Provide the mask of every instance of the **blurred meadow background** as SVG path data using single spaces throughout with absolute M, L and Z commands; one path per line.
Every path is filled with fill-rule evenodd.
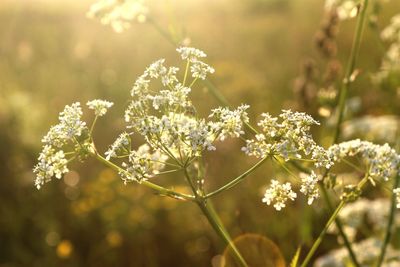
M 116 173 L 91 160 L 84 166 L 76 162 L 72 170 L 65 178 L 47 184 L 39 192 L 34 186 L 32 169 L 41 148 L 41 138 L 57 120 L 57 115 L 65 105 L 77 101 L 82 103 L 98 98 L 112 101 L 116 104 L 100 122 L 95 136 L 102 152 L 124 128 L 123 114 L 128 102 L 129 92 L 135 80 L 152 61 L 164 57 L 172 64 L 179 61 L 174 47 L 149 24 L 135 24 L 126 32 L 119 34 L 84 15 L 95 0 L 0 0 L 0 267 L 34 266 L 211 266 L 211 261 L 223 252 L 223 247 L 197 208 L 190 204 L 155 195 L 152 191 L 133 183 L 125 185 Z M 311 104 L 301 104 L 294 89 L 305 62 L 314 57 L 317 67 L 326 61 L 315 46 L 316 35 L 324 20 L 324 0 L 220 0 L 166 1 L 152 0 L 147 2 L 153 18 L 162 27 L 207 53 L 209 63 L 217 70 L 210 78 L 230 102 L 236 105 L 247 103 L 251 105 L 250 114 L 254 120 L 262 111 L 276 114 L 283 108 L 311 112 L 318 120 L 325 121 Z M 263 191 L 271 178 L 286 175 L 281 169 L 267 164 L 237 187 L 216 197 L 214 203 L 223 220 L 234 237 L 255 232 L 274 241 L 288 261 L 300 245 L 309 246 L 325 224 L 328 214 L 321 203 L 308 207 L 304 201 L 297 201 L 280 213 L 261 203 Z M 350 95 L 355 95 L 353 116 L 392 114 L 399 115 L 399 80 L 380 86 L 371 86 L 371 77 L 362 73 Z M 227 141 L 207 159 L 207 188 L 215 188 L 248 168 L 254 160 L 239 153 L 241 144 Z M 373 30 L 369 30 L 367 25 L 358 64 L 360 68 L 378 71 L 383 54 Z M 355 21 L 341 22 L 337 45 L 337 59 L 343 64 L 349 55 Z M 200 83 L 191 95 L 202 114 L 207 114 L 209 109 L 219 105 Z M 382 28 L 400 8 L 400 2 L 392 1 L 384 5 L 377 24 Z M 336 236 L 329 236 L 318 252 L 319 256 L 337 245 Z M 181 182 L 171 175 L 156 179 L 159 184 L 179 186 Z M 324 131 L 315 130 L 315 135 L 323 144 L 330 129 L 326 127 Z

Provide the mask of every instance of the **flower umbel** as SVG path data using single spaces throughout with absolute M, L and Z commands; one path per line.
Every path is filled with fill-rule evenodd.
M 43 184 L 50 181 L 53 176 L 59 179 L 61 178 L 63 174 L 67 173 L 69 171 L 67 167 L 68 160 L 66 159 L 63 151 L 61 150 L 57 151 L 49 145 L 45 145 L 42 151 L 39 156 L 38 160 L 38 164 L 34 167 L 33 172 L 36 174 L 35 185 L 39 190 Z
M 308 205 L 311 205 L 315 199 L 319 197 L 318 182 L 319 180 L 316 174 L 312 170 L 311 174 L 307 174 L 301 173 L 300 175 L 301 181 L 301 185 L 300 192 L 304 194 L 304 195 L 308 197 Z
M 143 4 L 144 0 L 100 0 L 92 5 L 87 13 L 87 17 L 92 18 L 99 18 L 101 23 L 105 25 L 110 25 L 114 30 L 114 31 L 119 33 L 124 31 L 130 28 L 132 21 L 136 20 L 141 23 L 146 21 L 146 15 L 148 12 L 148 8 Z
M 108 109 L 113 106 L 113 103 L 108 101 L 102 100 L 97 100 L 94 100 L 87 102 L 87 106 L 90 107 L 88 108 L 94 110 L 96 116 L 102 116 L 106 114 Z
M 130 151 L 130 147 L 131 141 L 130 137 L 128 133 L 125 132 L 119 135 L 119 136 L 105 153 L 107 161 L 108 160 L 112 158 L 120 156 L 125 156 L 129 155 Z
M 286 202 L 289 200 L 293 200 L 297 197 L 296 193 L 292 191 L 291 186 L 291 184 L 289 183 L 280 184 L 277 180 L 271 180 L 271 184 L 270 188 L 267 189 L 262 200 L 262 202 L 266 203 L 268 205 L 274 203 L 273 205 L 275 209 L 279 211 L 286 206 Z

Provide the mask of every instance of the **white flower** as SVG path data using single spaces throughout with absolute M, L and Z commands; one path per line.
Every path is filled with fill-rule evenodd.
M 147 73 L 142 74 L 144 75 L 139 76 L 135 82 L 133 87 L 131 91 L 131 96 L 142 95 L 147 94 L 148 92 L 148 91 L 150 80 L 145 78 L 149 77 Z
M 383 179 L 381 180 L 387 181 L 392 176 L 394 172 L 398 170 L 400 162 L 400 157 L 395 150 L 391 148 L 388 144 L 381 145 L 377 145 L 367 141 L 361 141 L 358 139 L 332 145 L 328 150 L 329 155 L 330 154 L 334 161 L 339 161 L 346 157 L 360 156 L 365 162 L 369 168 L 369 177 L 371 182 L 374 183 L 374 180 Z
M 162 90 L 156 95 L 147 95 L 147 99 L 151 101 L 154 109 L 159 110 L 176 110 L 181 108 L 184 109 L 192 105 L 188 99 L 188 95 L 191 91 L 190 87 L 185 87 L 178 83 L 172 89 L 166 90 Z
M 130 137 L 128 133 L 124 132 L 125 133 L 121 133 L 117 139 L 114 142 L 109 149 L 105 152 L 106 158 L 108 160 L 113 157 L 117 157 L 119 154 L 128 153 L 130 152 L 130 147 L 131 141 Z
M 101 116 L 105 115 L 108 109 L 113 106 L 113 103 L 108 101 L 102 100 L 97 100 L 94 100 L 87 102 L 87 106 L 91 109 L 95 111 L 95 115 L 100 117 Z
M 68 162 L 62 150 L 57 151 L 49 145 L 45 145 L 42 151 L 39 156 L 37 165 L 34 166 L 33 172 L 36 174 L 35 185 L 39 190 L 43 184 L 50 181 L 53 176 L 59 179 L 63 176 L 62 175 L 68 172 L 67 164 Z
M 35 185 L 38 189 L 45 183 L 49 181 L 54 176 L 59 179 L 61 178 L 63 174 L 68 172 L 67 163 L 68 161 L 65 157 L 64 151 L 60 149 L 56 150 L 55 148 L 60 148 L 64 146 L 69 142 L 75 145 L 78 137 L 81 137 L 82 133 L 87 130 L 86 123 L 81 121 L 82 111 L 79 101 L 69 106 L 67 105 L 59 115 L 59 123 L 51 127 L 48 133 L 43 137 L 42 142 L 45 143 L 42 151 L 39 156 L 37 165 L 35 166 L 33 171 L 36 175 Z
M 165 166 L 164 161 L 168 160 L 168 156 L 164 155 L 160 151 L 156 151 L 153 153 L 150 152 L 150 147 L 146 144 L 140 146 L 136 151 L 132 151 L 129 157 L 129 162 L 127 163 L 124 162 L 122 165 L 125 169 L 125 171 L 119 172 L 125 182 L 130 181 L 135 181 L 140 182 L 148 179 L 153 177 L 161 171 Z
M 400 188 L 395 188 L 393 191 L 394 195 L 395 193 L 396 199 L 396 206 L 399 210 L 400 208 Z
M 358 10 L 357 4 L 353 1 L 344 1 L 341 5 L 337 7 L 337 12 L 339 19 L 344 20 L 353 18 L 357 16 Z
M 182 59 L 185 60 L 187 59 L 188 60 L 191 62 L 193 62 L 197 61 L 201 58 L 205 58 L 207 55 L 202 51 L 198 49 L 191 47 L 181 47 L 175 50 L 179 53 L 180 53 Z
M 319 197 L 318 182 L 319 180 L 316 174 L 312 171 L 311 174 L 307 174 L 301 173 L 300 175 L 301 181 L 301 185 L 300 192 L 304 194 L 304 195 L 308 197 L 308 205 L 311 205 L 315 199 Z
M 198 49 L 190 47 L 181 47 L 177 49 L 177 52 L 180 53 L 181 57 L 183 60 L 187 60 L 191 63 L 190 70 L 193 78 L 198 78 L 204 80 L 206 77 L 208 73 L 213 73 L 216 71 L 212 67 L 200 60 L 201 58 L 205 58 L 206 54 L 202 51 Z
M 76 137 L 81 136 L 82 132 L 87 129 L 86 123 L 81 121 L 82 114 L 82 110 L 78 101 L 69 106 L 67 105 L 63 111 L 59 115 L 59 124 L 52 126 L 47 134 L 43 137 L 42 142 L 53 146 L 60 147 L 64 145 L 68 141 Z
M 148 12 L 148 8 L 143 4 L 143 0 L 100 0 L 92 5 L 87 13 L 87 17 L 92 18 L 100 18 L 101 23 L 105 25 L 110 25 L 118 33 L 122 32 L 130 27 L 130 22 L 136 19 L 139 23 L 146 21 L 146 15 Z
M 314 166 L 330 168 L 332 164 L 327 152 L 314 141 L 310 133 L 310 129 L 312 125 L 319 125 L 319 123 L 310 116 L 304 113 L 298 112 L 293 112 L 289 110 L 283 110 L 279 117 L 274 117 L 267 113 L 262 114 L 263 119 L 257 123 L 262 129 L 262 135 L 257 135 L 255 140 L 246 140 L 246 147 L 242 149 L 247 155 L 259 157 L 263 157 L 267 155 L 278 155 L 285 159 L 285 160 L 296 159 L 311 155 L 311 159 L 316 161 Z
M 340 20 L 345 20 L 353 18 L 357 16 L 358 12 L 358 7 L 357 3 L 353 0 L 326 0 L 325 5 L 325 9 L 328 11 L 336 10 L 336 11 Z
M 213 109 L 209 117 L 217 120 L 209 124 L 216 130 L 214 131 L 219 132 L 219 139 L 223 141 L 228 137 L 237 138 L 245 133 L 243 129 L 244 124 L 249 122 L 248 115 L 246 111 L 249 107 L 249 105 L 240 105 L 237 109 L 232 111 L 227 108 L 221 108 Z
M 190 70 L 193 78 L 198 78 L 204 80 L 205 80 L 208 73 L 212 74 L 213 73 L 215 72 L 214 68 L 213 68 L 207 64 L 201 61 L 194 61 L 192 65 L 190 66 Z
M 286 206 L 286 203 L 289 199 L 293 201 L 297 196 L 297 194 L 296 193 L 292 191 L 290 183 L 280 184 L 277 180 L 273 180 L 272 179 L 270 188 L 267 189 L 262 200 L 262 202 L 266 203 L 268 205 L 274 203 L 274 208 L 279 211 Z
M 164 65 L 165 61 L 165 59 L 160 59 L 150 64 L 150 66 L 145 70 L 145 74 L 152 78 L 159 78 L 159 77 L 164 75 L 167 73 L 167 69 Z

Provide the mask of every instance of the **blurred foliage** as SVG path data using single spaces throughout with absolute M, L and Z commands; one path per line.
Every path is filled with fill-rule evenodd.
M 41 137 L 56 120 L 57 115 L 64 105 L 76 101 L 86 102 L 95 98 L 104 98 L 116 103 L 106 118 L 100 121 L 95 136 L 102 152 L 124 128 L 122 116 L 130 89 L 135 79 L 150 62 L 162 57 L 175 59 L 175 49 L 148 24 L 135 25 L 124 34 L 116 34 L 109 28 L 86 18 L 85 14 L 92 1 L 3 0 L 0 6 L 0 169 L 0 266 L 210 266 L 224 249 L 197 208 L 192 205 L 158 196 L 135 184 L 124 185 L 116 174 L 91 160 L 85 166 L 75 163 L 75 171 L 68 174 L 63 180 L 49 183 L 40 192 L 34 188 L 32 169 L 39 150 Z M 323 1 L 281 0 L 257 0 L 245 1 L 233 0 L 160 1 L 152 0 L 150 8 L 161 26 L 190 36 L 191 44 L 207 52 L 216 72 L 212 79 L 224 95 L 234 104 L 250 103 L 252 117 L 264 111 L 275 113 L 284 108 L 302 108 L 292 89 L 302 63 L 308 57 L 314 57 L 319 68 L 326 63 L 315 48 L 313 39 L 323 19 Z M 286 259 L 291 259 L 300 243 L 307 247 L 324 225 L 327 215 L 320 202 L 309 208 L 301 200 L 279 213 L 261 203 L 262 190 L 271 178 L 288 175 L 281 169 L 267 165 L 244 181 L 241 186 L 216 197 L 215 206 L 234 237 L 253 232 L 267 237 L 277 244 Z M 253 161 L 240 154 L 240 144 L 226 142 L 214 153 L 207 156 L 207 188 L 214 188 L 245 170 Z M 369 76 L 362 72 L 351 95 L 362 95 L 362 106 L 349 115 L 394 113 L 398 115 L 399 99 L 391 82 L 384 83 L 382 90 L 370 88 Z M 360 60 L 360 69 L 378 70 L 382 53 L 376 49 L 376 37 L 372 31 L 367 31 L 363 42 Z M 351 45 L 354 22 L 350 21 L 340 25 L 337 60 L 345 62 Z M 202 113 L 218 105 L 201 85 L 192 94 Z M 391 2 L 382 12 L 380 24 L 385 25 L 400 5 Z M 180 182 L 171 174 L 156 180 L 161 184 L 179 186 Z M 336 245 L 334 237 L 330 237 L 318 253 L 323 253 Z M 324 137 L 329 129 L 316 134 Z

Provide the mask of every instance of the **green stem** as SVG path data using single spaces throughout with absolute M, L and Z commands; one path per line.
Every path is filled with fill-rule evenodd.
M 214 191 L 206 195 L 205 198 L 209 198 L 214 196 L 220 193 L 233 187 L 239 183 L 246 177 L 251 173 L 254 171 L 264 163 L 268 158 L 269 157 L 265 157 L 258 162 L 249 169 L 234 179 L 230 182 L 221 187 Z
M 218 235 L 224 242 L 228 246 L 231 248 L 231 252 L 233 257 L 237 260 L 241 267 L 248 267 L 248 266 L 238 250 L 232 241 L 230 236 L 225 228 L 222 223 L 222 222 L 212 207 L 211 202 L 204 197 L 204 192 L 199 192 L 199 191 L 194 184 L 187 170 L 187 166 L 185 164 L 184 171 L 185 177 L 192 190 L 195 197 L 196 202 L 205 216 L 212 227 Z
M 183 86 L 185 86 L 186 81 L 189 69 L 190 63 L 189 59 L 187 59 L 187 62 L 185 70 L 183 82 Z
M 205 200 L 198 202 L 198 204 L 203 213 L 206 217 L 208 221 L 215 231 L 224 242 L 230 249 L 230 251 L 232 255 L 240 265 L 240 266 L 244 267 L 248 267 L 247 263 L 246 262 L 242 256 L 237 248 L 232 241 L 231 238 L 222 223 L 220 219 L 214 210 L 211 205 L 210 200 L 204 201 Z
M 94 128 L 95 125 L 97 121 L 98 117 L 99 116 L 95 116 L 94 120 L 93 121 L 90 129 L 89 136 L 93 136 L 92 135 Z
M 324 228 L 321 232 L 317 239 L 314 243 L 312 247 L 308 253 L 305 259 L 301 265 L 301 267 L 306 267 L 317 249 L 322 241 L 327 231 L 330 226 L 335 220 L 339 213 L 342 208 L 344 207 L 345 203 L 344 201 L 341 201 L 331 216 Z
M 181 193 L 175 191 L 158 185 L 150 182 L 148 181 L 142 181 L 141 184 L 154 190 L 161 195 L 163 195 L 182 200 L 194 201 L 195 198 L 193 196 Z M 108 167 L 118 172 L 124 172 L 126 171 L 115 164 L 107 160 L 103 157 L 97 153 L 93 151 L 89 151 L 90 154 L 95 158 Z
M 149 21 L 157 31 L 173 46 L 176 48 L 179 44 L 173 39 L 171 35 L 160 26 L 152 17 L 148 16 L 147 19 L 148 23 Z
M 210 80 L 206 78 L 207 79 L 203 80 L 204 85 L 206 86 L 213 97 L 220 103 L 225 106 L 230 107 L 230 105 L 226 98 L 221 93 L 217 88 Z
M 189 86 L 187 87 L 191 88 L 192 88 L 192 87 L 198 79 L 198 77 L 197 77 L 194 79 L 193 80 Z
M 386 252 L 388 245 L 392 235 L 392 228 L 394 220 L 396 208 L 396 195 L 395 195 L 392 190 L 391 204 L 389 216 L 385 235 L 383 244 L 381 248 L 381 252 L 378 259 L 376 266 L 376 267 L 380 267 L 382 265 Z M 395 180 L 393 185 L 393 189 L 394 189 L 398 187 L 400 182 L 400 174 L 398 174 Z
M 342 237 L 345 246 L 355 267 L 359 267 L 361 266 L 358 262 L 355 254 L 351 244 L 345 232 L 344 232 L 342 224 L 338 217 L 335 221 L 337 227 L 339 231 L 339 235 Z M 323 198 L 331 213 L 332 212 L 334 211 L 332 203 L 328 193 L 326 189 L 323 185 L 324 184 L 320 184 L 319 183 L 321 192 L 322 192 Z M 295 161 L 291 161 L 290 163 L 299 170 L 308 174 L 312 172 L 307 168 Z M 325 177 L 329 174 L 327 170 L 323 177 Z
M 366 12 L 368 5 L 368 0 L 364 0 L 364 1 L 361 5 L 361 12 L 357 20 L 356 31 L 353 42 L 351 51 L 344 78 L 339 93 L 339 102 L 338 106 L 337 120 L 335 130 L 333 137 L 333 142 L 331 143 L 336 143 L 340 135 L 340 127 L 343 120 L 344 114 L 345 104 L 347 97 L 348 91 L 352 82 L 352 75 L 353 75 L 360 48 L 362 34 L 365 20 L 366 16 Z
M 336 220 L 339 213 L 342 209 L 345 206 L 346 202 L 345 200 L 341 200 L 339 204 L 332 214 L 325 226 L 316 240 L 312 246 L 306 257 L 300 267 L 307 267 L 309 262 L 313 256 L 317 249 L 321 243 L 326 233 L 331 224 Z M 368 182 L 368 172 L 358 184 L 357 186 L 357 190 L 361 190 L 364 185 Z
M 344 244 L 348 251 L 350 258 L 353 263 L 354 267 L 359 267 L 361 266 L 358 262 L 355 254 L 353 250 L 350 242 L 346 234 L 343 229 L 343 226 L 341 220 L 337 217 L 335 220 L 335 222 L 339 232 L 339 234 L 342 238 L 344 242 Z M 328 194 L 324 186 L 320 186 L 320 188 L 321 192 L 330 212 L 333 212 L 334 209 Z

